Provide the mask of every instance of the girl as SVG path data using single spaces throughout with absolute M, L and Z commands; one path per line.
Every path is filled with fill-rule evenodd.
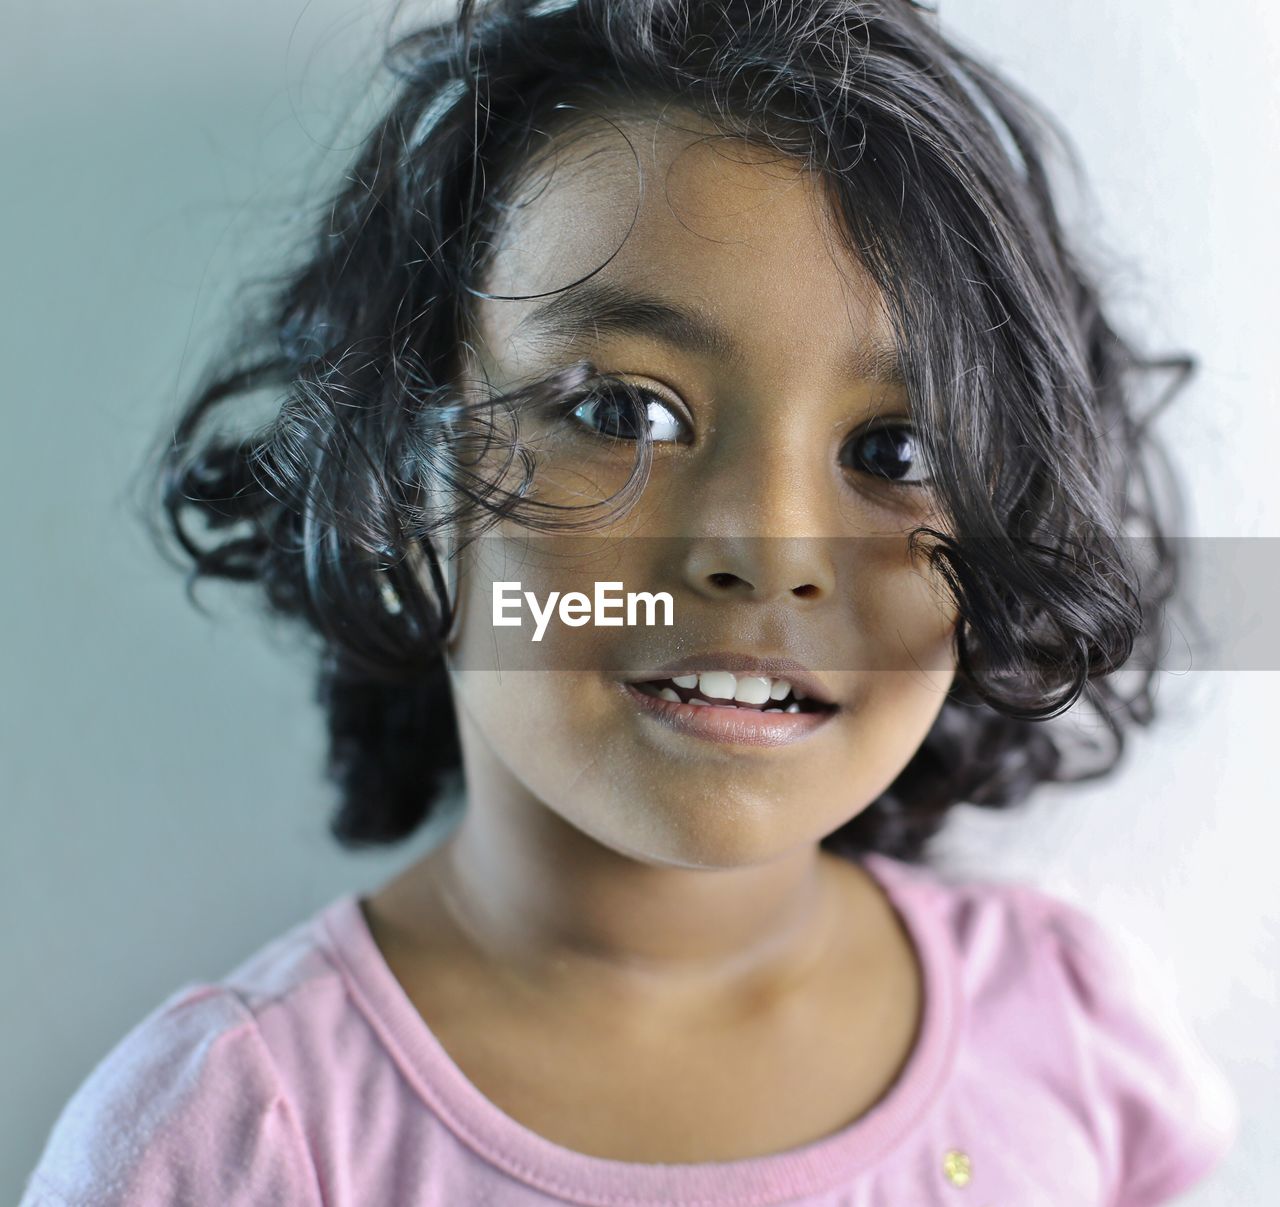
M 464 2 L 456 18 L 401 37 L 389 60 L 401 83 L 305 252 L 192 401 L 160 463 L 163 505 L 197 576 L 257 581 L 271 610 L 314 633 L 339 801 L 331 832 L 346 847 L 403 841 L 463 787 L 462 820 L 420 860 L 368 896 L 346 893 L 217 980 L 182 986 L 113 1048 L 64 1109 L 28 1186 L 27 1204 L 628 1205 L 1140 1206 L 1166 1202 L 1216 1165 L 1232 1141 L 1237 1109 L 1219 1074 L 1089 915 L 1025 883 L 956 880 L 929 866 L 929 844 L 958 802 L 1009 809 L 1044 783 L 1102 776 L 1118 763 L 1128 727 L 1150 723 L 1155 658 L 1178 569 L 1164 540 L 1173 504 L 1151 490 L 1146 377 L 1185 362 L 1147 360 L 1117 333 L 1059 225 L 1047 178 L 1053 128 L 1005 81 L 948 43 L 931 14 L 904 0 Z M 280 399 L 272 422 L 237 436 L 207 422 L 262 389 Z M 1072 707 L 1093 709 L 1113 741 L 1102 751 L 1051 724 Z M 605 615 L 595 589 L 635 590 L 672 615 Z M 1155 562 L 1140 575 L 1130 538 L 1149 541 Z

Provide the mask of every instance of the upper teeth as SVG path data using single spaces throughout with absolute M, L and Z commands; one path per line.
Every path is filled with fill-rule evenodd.
M 807 697 L 789 682 L 783 679 L 774 679 L 766 676 L 738 675 L 725 671 L 714 670 L 673 677 L 672 682 L 680 687 L 690 689 L 696 688 L 700 694 L 710 698 L 739 701 L 744 703 L 761 704 L 771 700 L 782 700 L 791 692 L 798 701 Z

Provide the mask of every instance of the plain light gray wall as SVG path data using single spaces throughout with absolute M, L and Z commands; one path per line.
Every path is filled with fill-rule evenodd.
M 425 832 L 394 853 L 343 855 L 324 835 L 323 732 L 304 659 L 266 637 L 228 589 L 204 590 L 214 622 L 189 608 L 176 575 L 156 560 L 124 505 L 139 454 L 192 381 L 241 275 L 268 269 L 303 181 L 326 188 L 387 83 L 374 78 L 385 2 L 67 3 L 11 7 L 0 49 L 0 299 L 5 398 L 0 460 L 7 586 L 0 739 L 0 937 L 3 961 L 0 1198 L 15 1199 L 61 1104 L 122 1034 L 182 981 L 217 977 L 257 946 L 344 890 L 371 887 L 435 840 Z M 943 23 L 1041 97 L 1071 131 L 1090 171 L 1096 205 L 1076 213 L 1114 256 L 1112 275 L 1128 316 L 1158 344 L 1193 349 L 1203 369 L 1160 428 L 1190 482 L 1194 534 L 1263 537 L 1277 534 L 1275 340 L 1280 262 L 1273 222 L 1279 134 L 1280 17 L 1272 6 L 1223 0 L 1210 23 L 1192 0 L 1028 6 L 1020 0 L 942 0 Z M 945 851 L 954 868 L 1028 877 L 1078 900 L 1152 949 L 1197 1034 L 1230 1076 L 1244 1110 L 1242 1142 L 1219 1174 L 1186 1201 L 1203 1206 L 1260 1202 L 1280 1180 L 1280 1156 L 1268 1142 L 1280 1124 L 1277 949 L 1275 736 L 1267 719 L 1280 676 L 1263 671 L 1162 676 L 1160 699 L 1172 717 L 1136 743 L 1123 773 L 1103 786 L 1053 793 L 1013 818 L 962 811 Z

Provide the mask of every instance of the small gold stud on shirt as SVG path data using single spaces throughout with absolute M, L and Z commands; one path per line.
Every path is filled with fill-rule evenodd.
M 944 1154 L 943 1163 L 943 1171 L 948 1180 L 954 1185 L 960 1187 L 967 1185 L 971 1177 L 971 1162 L 969 1156 L 961 1150 L 951 1149 Z

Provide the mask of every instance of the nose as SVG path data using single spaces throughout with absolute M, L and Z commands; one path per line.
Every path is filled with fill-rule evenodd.
M 819 602 L 833 595 L 836 575 L 824 529 L 830 528 L 832 478 L 815 463 L 813 444 L 794 428 L 789 439 L 774 423 L 771 440 L 743 436 L 735 442 L 718 441 L 697 468 L 696 489 L 687 500 L 682 526 L 686 533 L 682 557 L 684 581 L 692 590 L 709 598 L 736 598 L 766 601 L 780 599 Z
M 832 578 L 821 557 L 808 551 L 818 538 L 748 537 L 701 542 L 687 560 L 686 579 L 694 590 L 709 597 L 737 597 L 764 600 L 780 597 L 813 600 L 829 597 L 832 592 Z

